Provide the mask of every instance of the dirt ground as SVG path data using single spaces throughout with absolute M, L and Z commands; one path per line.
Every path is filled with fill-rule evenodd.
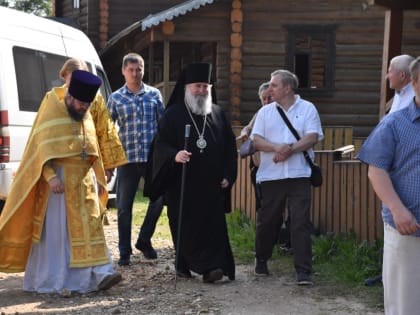
M 237 265 L 236 281 L 224 280 L 214 284 L 204 284 L 199 274 L 191 279 L 177 279 L 177 284 L 175 289 L 173 266 L 174 255 L 171 242 L 163 239 L 153 239 L 153 244 L 158 252 L 158 259 L 153 261 L 147 260 L 136 249 L 132 259 L 132 266 L 115 268 L 123 274 L 123 281 L 107 291 L 65 297 L 54 295 L 30 293 L 22 291 L 23 274 L 10 274 L 0 273 L 0 314 L 152 314 L 230 314 L 235 315 L 268 314 L 303 314 L 320 315 L 335 314 L 339 315 L 358 314 L 383 314 L 383 311 L 375 309 L 361 292 L 344 292 L 333 284 L 317 283 L 311 287 L 298 287 L 295 283 L 294 275 L 289 269 L 287 272 L 276 269 L 274 265 L 269 265 L 272 273 L 269 277 L 256 277 L 253 273 L 253 265 Z M 110 225 L 105 226 L 106 237 L 115 263 L 118 257 L 116 217 L 110 216 Z

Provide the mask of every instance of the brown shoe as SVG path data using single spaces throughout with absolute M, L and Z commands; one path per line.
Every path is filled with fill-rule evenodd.
M 222 269 L 218 268 L 216 269 L 210 271 L 210 272 L 203 274 L 203 282 L 206 283 L 214 283 L 214 282 L 222 279 L 223 277 L 223 273 Z
M 98 290 L 107 290 L 118 283 L 122 280 L 122 276 L 119 272 L 115 272 L 115 273 L 105 276 L 103 280 L 99 283 L 98 288 Z

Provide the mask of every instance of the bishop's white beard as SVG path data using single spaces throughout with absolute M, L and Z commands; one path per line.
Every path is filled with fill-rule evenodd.
M 211 112 L 212 106 L 212 98 L 210 92 L 209 94 L 205 96 L 201 95 L 197 95 L 197 96 L 192 95 L 188 89 L 186 89 L 185 94 L 185 104 L 190 108 L 191 112 L 197 115 L 203 115 L 208 114 Z

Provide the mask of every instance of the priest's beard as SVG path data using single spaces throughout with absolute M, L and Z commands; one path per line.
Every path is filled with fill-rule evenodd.
M 66 107 L 69 114 L 72 119 L 79 122 L 80 121 L 82 121 L 86 114 L 87 110 L 81 109 L 81 111 L 77 111 L 74 105 L 75 101 L 73 98 L 70 102 L 68 97 L 65 100 Z
M 195 96 L 191 94 L 191 92 L 187 89 L 186 88 L 185 95 L 185 102 L 188 107 L 191 111 L 193 113 L 197 115 L 205 115 L 210 113 L 211 112 L 212 102 L 212 98 L 210 93 L 207 95 L 199 95 Z

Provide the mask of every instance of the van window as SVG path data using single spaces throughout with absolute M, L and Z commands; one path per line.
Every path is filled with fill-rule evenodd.
M 19 101 L 19 110 L 24 111 L 37 112 L 41 101 L 47 91 L 48 91 L 53 87 L 62 85 L 64 82 L 60 80 L 58 74 L 62 66 L 67 58 L 64 56 L 57 55 L 41 51 L 15 46 L 13 50 Z

